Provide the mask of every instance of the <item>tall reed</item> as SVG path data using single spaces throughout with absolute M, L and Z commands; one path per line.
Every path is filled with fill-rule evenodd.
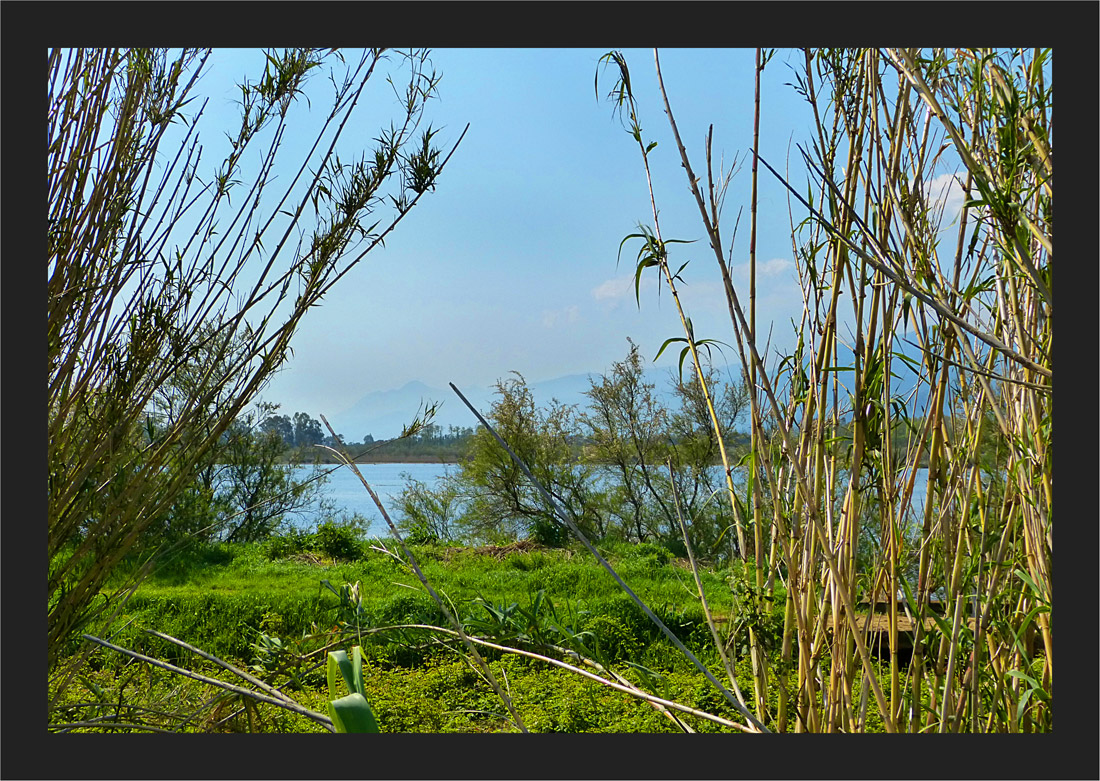
M 334 150 L 373 76 L 390 54 L 374 48 L 350 64 L 335 50 L 296 49 L 266 52 L 263 76 L 240 84 L 240 130 L 228 135 L 229 150 L 208 176 L 200 164 L 198 82 L 212 54 L 208 49 L 54 49 L 48 51 L 47 358 L 48 369 L 47 654 L 52 700 L 56 700 L 92 649 L 81 638 L 83 628 L 110 622 L 149 567 L 111 594 L 106 583 L 146 530 L 195 482 L 198 468 L 290 354 L 290 340 L 306 315 L 343 276 L 390 234 L 436 181 L 448 159 L 432 146 L 433 131 L 420 129 L 427 101 L 435 95 L 439 81 L 426 51 L 405 53 L 400 68 L 408 70 L 401 113 L 370 151 L 351 164 L 341 163 Z M 283 136 L 302 115 L 294 108 L 313 76 L 327 70 L 334 93 L 318 130 L 288 184 L 272 185 L 275 160 L 287 154 Z M 291 239 L 312 203 L 312 235 L 308 245 Z M 242 192 L 241 169 L 257 158 L 259 167 Z
M 751 549 L 756 597 L 778 576 L 788 584 L 780 670 L 797 664 L 797 686 L 789 693 L 781 680 L 777 711 L 765 715 L 767 679 L 756 639 L 751 643 L 758 714 L 778 729 L 800 731 L 864 731 L 871 702 L 887 731 L 1022 731 L 1051 728 L 1053 646 L 1051 617 L 1052 491 L 1051 430 L 1052 362 L 1052 93 L 1044 68 L 1050 51 L 805 49 L 795 86 L 813 112 L 813 138 L 799 150 L 812 182 L 808 201 L 753 149 L 751 195 L 750 280 L 755 278 L 757 162 L 787 186 L 792 198 L 792 237 L 804 302 L 793 354 L 768 362 L 757 339 L 753 281 L 747 317 L 723 256 L 720 214 L 726 181 L 716 195 L 711 158 L 712 128 L 706 143 L 706 193 L 681 141 L 656 51 L 654 61 L 664 107 L 726 291 L 739 360 L 752 381 L 752 544 L 744 537 L 736 500 L 730 496 L 743 557 Z M 636 273 L 657 265 L 676 303 L 688 352 L 697 362 L 697 340 L 683 306 L 658 224 L 648 147 L 641 136 L 625 57 L 615 51 L 605 57 L 620 68 L 612 98 L 629 108 L 633 135 L 642 150 L 655 224 L 634 235 L 645 242 Z M 965 199 L 951 244 L 942 248 L 947 195 L 933 190 L 954 157 Z M 871 655 L 870 615 L 878 602 L 886 604 L 884 669 Z M 929 465 L 927 496 L 916 528 L 906 519 L 919 467 Z M 911 659 L 901 653 L 902 625 L 913 627 Z M 904 394 L 894 383 L 903 376 L 911 382 Z M 775 434 L 772 442 L 763 436 L 765 421 Z M 767 59 L 757 52 L 757 78 Z M 761 106 L 757 79 L 755 127 Z M 839 366 L 846 348 L 853 365 Z

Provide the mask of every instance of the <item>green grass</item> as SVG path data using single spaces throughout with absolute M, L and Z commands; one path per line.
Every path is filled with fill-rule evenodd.
M 126 606 L 128 616 L 213 652 L 239 658 L 250 653 L 250 645 L 265 616 L 275 613 L 285 633 L 301 634 L 313 621 L 323 626 L 335 618 L 336 597 L 320 585 L 323 579 L 336 586 L 359 582 L 364 607 L 384 618 L 401 617 L 392 607 L 413 598 L 426 605 L 432 604 L 412 571 L 386 553 L 367 549 L 354 562 L 321 558 L 320 564 L 291 559 L 269 560 L 263 545 L 219 545 L 196 551 L 149 577 Z M 508 553 L 502 560 L 470 550 L 423 546 L 412 549 L 423 571 L 435 589 L 461 607 L 480 597 L 493 604 L 527 603 L 541 590 L 558 606 L 600 612 L 620 603 L 634 607 L 608 573 L 583 552 L 555 549 Z M 664 562 L 645 547 L 635 551 L 627 546 L 609 552 L 613 565 L 628 584 L 657 614 L 675 616 L 687 611 L 697 620 L 703 620 L 690 571 L 673 561 Z M 703 581 L 714 614 L 727 617 L 733 606 L 727 571 L 703 571 Z
M 504 717 L 506 710 L 485 681 L 466 660 L 449 654 L 437 654 L 413 668 L 373 658 L 363 668 L 368 699 L 383 732 L 422 733 L 474 733 L 514 731 Z M 490 662 L 495 675 L 508 681 L 509 692 L 529 731 L 578 733 L 679 732 L 671 721 L 643 702 L 571 673 L 508 654 Z M 97 686 L 109 701 L 126 703 L 123 708 L 172 708 L 180 705 L 197 710 L 205 699 L 218 693 L 215 688 L 136 663 L 121 672 L 110 667 L 90 672 L 66 691 L 65 703 L 75 705 L 95 698 L 91 686 Z M 732 719 L 737 715 L 725 705 L 697 671 L 673 664 L 656 685 L 656 694 Z M 257 708 L 255 730 L 272 732 L 323 732 L 323 728 L 306 718 L 262 704 Z M 323 713 L 327 702 L 326 684 L 318 676 L 307 679 L 302 687 L 287 690 L 298 703 Z M 687 715 L 684 719 L 698 732 L 716 732 L 720 725 Z M 188 668 L 225 679 L 225 672 L 198 659 Z M 205 713 L 182 730 L 190 732 L 211 729 Z M 227 731 L 246 730 L 246 719 L 241 716 L 219 729 Z M 228 700 L 220 713 L 226 714 L 240 705 L 238 700 Z M 62 707 L 58 715 L 74 719 L 77 711 Z M 627 670 L 627 677 L 639 682 L 640 676 Z M 747 668 L 740 677 L 749 680 Z
M 332 638 L 302 640 L 303 635 L 332 631 L 341 616 L 338 597 L 321 583 L 325 579 L 336 588 L 358 582 L 366 627 L 407 623 L 448 624 L 409 568 L 391 556 L 363 545 L 354 561 L 336 560 L 322 556 L 273 558 L 271 544 L 218 545 L 193 550 L 153 574 L 129 601 L 110 638 L 117 644 L 194 670 L 201 661 L 188 652 L 142 631 L 149 628 L 167 633 L 236 664 L 248 666 L 261 661 L 256 646 L 263 632 L 305 652 Z M 503 610 L 514 603 L 529 610 L 538 592 L 545 592 L 540 615 L 546 615 L 550 601 L 560 624 L 596 634 L 600 658 L 637 682 L 642 680 L 633 662 L 660 674 L 650 685 L 654 693 L 731 718 L 737 717 L 694 667 L 673 648 L 603 568 L 582 550 L 544 549 L 505 551 L 420 546 L 412 549 L 426 577 L 464 619 L 489 619 L 480 599 Z M 424 634 L 414 637 L 396 635 L 364 637 L 371 702 L 384 732 L 474 732 L 508 730 L 501 701 L 461 655 L 430 644 Z M 518 656 L 482 649 L 498 678 L 504 678 L 531 731 L 677 731 L 670 721 L 647 704 L 563 670 Z M 601 545 L 618 572 L 672 630 L 719 675 L 721 671 L 689 569 L 657 545 Z M 128 681 L 136 664 L 113 652 L 100 650 L 91 668 L 101 689 L 114 698 L 155 699 L 174 677 L 161 672 L 146 677 L 146 688 L 138 691 Z M 303 705 L 324 712 L 326 688 L 322 669 L 300 666 L 291 694 Z M 734 606 L 729 570 L 701 573 L 715 615 L 726 618 Z M 313 731 L 318 727 L 305 719 L 262 706 L 267 731 Z M 752 688 L 746 663 L 738 667 L 740 685 Z M 715 724 L 692 718 L 691 725 L 699 731 L 714 731 Z M 279 677 L 268 659 L 269 681 Z

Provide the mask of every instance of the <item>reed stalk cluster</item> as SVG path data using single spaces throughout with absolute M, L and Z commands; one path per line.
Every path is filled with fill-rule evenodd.
M 342 163 L 335 149 L 373 77 L 384 71 L 391 53 L 368 49 L 353 63 L 334 50 L 298 49 L 265 52 L 263 75 L 240 83 L 240 127 L 226 134 L 226 154 L 210 169 L 204 161 L 199 129 L 204 109 L 197 86 L 213 55 L 210 49 L 52 49 L 48 54 L 47 218 L 48 594 L 47 658 L 53 702 L 86 659 L 92 647 L 80 640 L 83 628 L 108 625 L 149 568 L 110 593 L 108 579 L 142 536 L 194 482 L 204 460 L 290 355 L 290 339 L 306 315 L 347 272 L 382 242 L 434 183 L 449 158 L 432 145 L 433 131 L 421 129 L 426 102 L 435 96 L 439 80 L 426 51 L 406 52 L 393 72 L 406 71 L 406 81 L 387 79 L 401 99 L 397 117 L 358 160 Z M 308 85 L 324 71 L 333 90 L 311 146 L 287 180 L 275 185 L 274 162 L 288 154 L 283 138 L 301 122 Z
M 822 50 L 801 51 L 795 87 L 813 110 L 813 137 L 798 150 L 810 177 L 809 188 L 791 185 L 759 154 L 760 74 L 772 53 L 757 52 L 748 291 L 733 286 L 719 219 L 730 176 L 713 170 L 710 129 L 703 177 L 696 174 L 680 136 L 656 51 L 654 59 L 663 105 L 726 292 L 738 360 L 751 382 L 752 456 L 750 509 L 741 514 L 730 481 L 729 494 L 744 563 L 754 574 L 750 597 L 762 608 L 780 578 L 787 586 L 782 646 L 770 656 L 751 634 L 755 716 L 780 732 L 864 731 L 873 708 L 889 732 L 1049 731 L 1052 724 L 1052 106 L 1048 50 Z M 790 192 L 791 238 L 804 302 L 794 352 L 777 360 L 760 343 L 755 310 L 757 187 L 760 174 L 776 176 Z M 641 150 L 653 209 L 653 226 L 643 229 L 637 274 L 656 266 L 677 307 L 692 360 L 699 366 L 698 340 L 682 304 L 667 242 L 662 239 L 649 165 L 654 144 L 645 145 L 625 57 L 615 51 L 604 57 L 620 71 L 611 94 Z M 943 224 L 950 199 L 933 188 L 942 172 L 953 172 L 965 199 L 952 226 Z M 921 518 L 907 518 L 918 469 L 927 463 L 929 478 Z M 795 686 L 767 673 L 766 665 L 798 672 Z M 875 605 L 885 610 L 885 630 L 871 632 Z M 772 708 L 769 687 L 780 688 Z

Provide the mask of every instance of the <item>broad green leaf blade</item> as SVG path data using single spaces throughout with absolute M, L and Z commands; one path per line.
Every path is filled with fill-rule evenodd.
M 329 713 L 337 732 L 344 733 L 380 733 L 377 721 L 366 699 L 362 694 L 356 692 L 329 703 Z
M 1016 720 L 1018 724 L 1022 719 L 1023 715 L 1027 708 L 1031 696 L 1035 689 L 1029 689 L 1024 691 L 1018 703 L 1016 714 Z
M 327 664 L 326 668 L 327 676 L 327 684 L 330 699 L 336 699 L 339 691 L 337 685 L 339 666 L 337 657 L 337 653 L 344 653 L 342 652 L 329 652 L 327 659 Z
M 621 254 L 623 246 L 628 240 L 636 238 L 645 238 L 643 234 L 630 234 L 625 237 L 620 244 L 617 260 L 616 268 L 621 259 Z
M 365 690 L 363 674 L 363 659 L 361 647 L 357 645 L 353 649 L 353 655 L 352 670 L 354 681 L 354 687 L 353 691 L 365 696 Z
M 1033 689 L 1041 689 L 1040 684 L 1031 676 L 1019 670 L 1008 670 L 1007 675 L 1018 678 L 1030 684 Z
M 1044 603 L 1048 602 L 1046 595 L 1045 589 L 1041 589 L 1030 576 L 1030 575 L 1021 568 L 1016 568 L 1015 573 L 1017 577 L 1027 584 L 1035 596 Z
M 329 652 L 330 688 L 330 696 L 335 696 L 336 692 L 331 688 L 334 684 L 334 674 L 331 672 L 334 664 L 338 667 L 349 692 L 356 692 L 353 670 L 352 664 L 346 652 L 342 650 Z
M 952 637 L 952 628 L 943 617 L 932 611 L 929 615 L 934 621 L 944 637 Z

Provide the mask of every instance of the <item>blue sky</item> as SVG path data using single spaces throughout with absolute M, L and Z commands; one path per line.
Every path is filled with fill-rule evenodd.
M 614 70 L 603 71 L 597 101 L 593 82 L 604 49 L 439 49 L 431 57 L 443 80 L 424 118 L 440 131 L 436 140 L 448 150 L 468 122 L 471 128 L 440 178 L 436 192 L 423 199 L 385 243 L 342 280 L 307 317 L 292 342 L 294 357 L 263 394 L 289 412 L 335 415 L 369 392 L 397 388 L 414 379 L 438 387 L 488 386 L 514 369 L 533 382 L 582 372 L 603 372 L 627 354 L 629 336 L 651 360 L 667 337 L 683 335 L 667 290 L 658 295 L 655 275 L 641 286 L 641 308 L 635 304 L 632 276 L 638 243 L 628 242 L 616 267 L 620 241 L 653 219 L 640 151 L 603 97 L 614 82 Z M 744 209 L 733 250 L 734 282 L 747 291 L 750 166 L 753 100 L 753 49 L 672 49 L 660 51 L 662 70 L 680 131 L 697 174 L 705 171 L 704 142 L 709 122 L 714 124 L 714 155 L 729 166 L 735 157 L 745 163 L 729 187 L 724 216 L 726 249 L 740 207 Z M 687 183 L 657 88 L 652 50 L 626 50 L 645 140 L 659 142 L 650 157 L 663 237 L 699 240 L 671 250 L 674 264 L 691 260 L 680 295 L 698 337 L 734 342 L 716 263 Z M 793 346 L 791 319 L 801 312 L 784 189 L 761 169 L 758 256 L 758 329 L 774 328 L 772 346 L 782 351 Z M 761 154 L 781 172 L 790 153 L 792 182 L 805 186 L 794 143 L 805 142 L 811 122 L 804 102 L 789 85 L 795 56 L 781 49 L 762 74 Z M 211 97 L 210 115 L 233 117 L 234 80 L 263 66 L 261 53 L 219 52 L 202 90 Z M 379 79 L 360 142 L 365 147 L 392 115 L 393 96 Z M 669 350 L 656 365 L 675 366 L 677 351 Z

